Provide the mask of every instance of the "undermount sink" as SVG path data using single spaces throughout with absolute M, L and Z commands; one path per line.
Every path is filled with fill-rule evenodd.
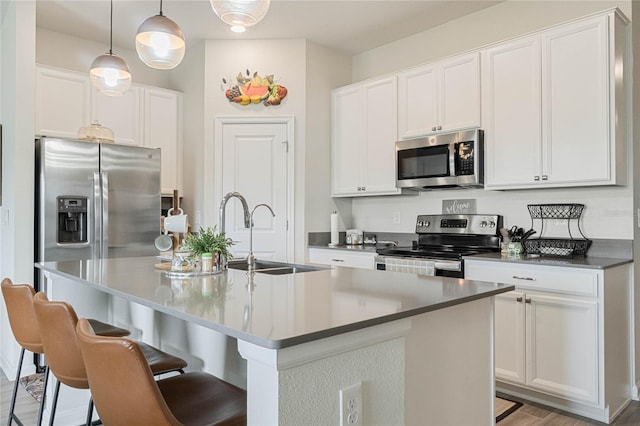
M 280 275 L 297 273 L 319 271 L 329 269 L 329 268 L 305 265 L 300 265 L 283 262 L 256 260 L 254 267 L 255 272 L 273 275 Z M 227 262 L 230 269 L 244 270 L 248 270 L 247 259 L 239 259 Z

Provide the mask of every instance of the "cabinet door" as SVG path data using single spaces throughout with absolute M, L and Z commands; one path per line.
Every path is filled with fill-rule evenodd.
M 84 126 L 90 124 L 89 115 L 90 84 L 88 74 L 82 74 L 38 66 L 36 70 L 36 100 L 35 135 L 68 138 L 77 138 L 79 129 Z
M 558 183 L 589 182 L 609 182 L 611 178 L 611 143 L 609 125 L 616 125 L 609 120 L 610 99 L 609 94 L 609 84 L 614 76 L 609 76 L 608 30 L 606 16 L 592 19 L 543 34 L 543 163 L 543 177 L 547 176 L 549 182 Z
M 180 97 L 178 93 L 167 90 L 144 88 L 144 146 L 161 149 L 161 186 L 163 194 L 172 194 L 174 189 L 181 190 L 181 168 L 182 160 L 179 134 L 180 130 L 179 125 L 181 121 L 180 112 Z
M 362 136 L 362 116 L 361 87 L 349 87 L 332 91 L 332 196 L 357 195 L 362 185 L 363 180 L 362 173 L 362 148 L 361 144 Z
M 496 379 L 521 384 L 525 384 L 525 314 L 524 293 L 516 291 L 497 295 L 495 299 L 495 369 Z
M 108 96 L 101 94 L 96 90 L 92 88 L 91 97 L 91 118 L 92 122 L 97 120 L 100 124 L 113 130 L 116 143 L 143 146 L 141 91 L 142 89 L 133 86 L 121 96 Z
M 313 263 L 336 266 L 340 266 L 367 269 L 374 269 L 376 253 L 360 253 L 346 250 L 313 248 L 309 248 L 309 262 Z
M 598 318 L 596 301 L 528 293 L 527 298 L 526 328 L 527 352 L 527 386 L 562 397 L 594 404 L 598 402 Z
M 363 142 L 366 147 L 361 156 L 364 174 L 363 189 L 366 195 L 401 193 L 396 186 L 395 145 L 397 130 L 397 79 L 393 77 L 368 84 L 363 87 L 364 117 L 363 130 L 364 138 Z
M 403 72 L 398 75 L 398 88 L 399 92 L 398 99 L 399 110 L 398 127 L 398 139 L 406 139 L 436 133 L 438 122 L 438 93 L 437 86 L 438 82 L 436 68 L 430 65 Z
M 482 98 L 483 124 L 485 131 L 485 187 L 498 189 L 524 187 L 540 183 L 541 98 L 540 42 L 538 37 L 519 40 L 494 47 L 483 52 L 483 94 Z
M 440 101 L 438 127 L 443 131 L 450 131 L 476 127 L 480 127 L 480 79 L 479 52 L 445 61 L 441 63 L 439 75 L 439 97 Z

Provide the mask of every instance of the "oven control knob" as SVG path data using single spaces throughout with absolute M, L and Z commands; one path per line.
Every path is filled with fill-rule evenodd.
M 424 221 L 423 224 L 424 227 L 428 227 L 430 226 L 430 222 L 427 220 L 428 221 Z
M 485 221 L 481 221 L 479 225 L 480 225 L 481 228 L 485 228 L 487 226 L 487 222 Z
M 420 227 L 424 226 L 424 222 L 422 221 L 418 221 L 417 224 L 418 227 Z
M 496 223 L 492 221 L 489 222 L 489 227 L 492 228 L 494 228 L 496 225 Z

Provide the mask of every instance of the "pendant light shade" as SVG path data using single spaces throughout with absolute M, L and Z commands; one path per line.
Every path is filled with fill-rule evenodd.
M 147 65 L 152 68 L 165 70 L 172 69 L 179 65 L 184 57 L 185 51 L 185 38 L 183 33 L 179 26 L 173 21 L 162 14 L 162 1 L 160 1 L 160 14 L 147 19 L 139 26 L 136 37 L 136 50 L 141 60 Z
M 119 57 L 114 55 L 111 52 L 100 56 L 93 61 L 90 72 L 90 78 L 92 85 L 100 91 L 100 93 L 110 96 L 120 96 L 130 88 L 132 77 L 128 67 L 125 61 Z
M 210 0 L 211 7 L 221 20 L 232 27 L 242 27 L 244 28 L 252 26 L 262 20 L 268 11 L 270 4 L 270 0 Z
M 109 96 L 120 96 L 130 88 L 132 77 L 129 68 L 125 61 L 113 54 L 112 49 L 113 17 L 113 0 L 111 0 L 110 29 L 110 47 L 108 53 L 97 57 L 92 63 L 90 71 L 90 80 L 93 86 L 98 89 L 100 93 Z

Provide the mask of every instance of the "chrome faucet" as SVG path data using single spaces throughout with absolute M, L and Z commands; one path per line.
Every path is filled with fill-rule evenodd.
M 226 205 L 230 198 L 234 197 L 237 198 L 241 201 L 244 212 L 244 228 L 251 228 L 251 220 L 248 205 L 245 198 L 241 194 L 237 192 L 228 192 L 223 198 L 220 204 L 219 211 L 219 232 L 225 232 L 225 209 Z
M 274 218 L 275 214 L 271 207 L 263 203 L 264 204 L 259 204 L 255 206 L 250 215 L 249 249 L 249 253 L 247 259 L 248 268 L 247 271 L 249 273 L 253 272 L 255 268 L 255 257 L 252 250 L 252 232 L 254 224 L 253 219 L 253 215 L 256 209 L 261 206 L 268 208 Z

